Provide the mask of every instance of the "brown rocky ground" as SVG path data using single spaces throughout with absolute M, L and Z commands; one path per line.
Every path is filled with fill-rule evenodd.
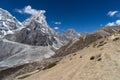
M 0 71 L 0 80 L 13 80 L 14 78 L 15 77 L 19 75 L 25 74 L 36 70 L 40 71 L 40 70 L 52 67 L 52 66 L 56 65 L 56 63 L 62 58 L 51 58 L 53 59 L 48 59 L 41 61 L 34 62 L 25 64 L 12 67 L 8 68 L 1 68 Z
M 66 45 L 65 45 L 56 51 L 56 55 L 52 56 L 55 57 L 61 57 L 62 55 L 62 57 L 67 55 L 78 51 L 83 49 L 83 48 L 87 47 L 92 43 L 100 39 L 105 38 L 109 36 L 110 36 L 118 31 L 120 31 L 120 26 L 114 27 L 116 26 L 111 26 L 109 27 L 105 27 L 101 28 L 90 34 L 85 34 L 84 36 L 84 34 L 79 37 L 81 38 L 75 39 L 71 41 Z
M 55 65 L 53 65 L 50 69 L 46 68 L 40 71 L 38 71 L 36 70 L 30 73 L 24 74 L 16 77 L 14 80 L 120 80 L 120 44 L 120 34 L 115 34 L 107 38 L 104 38 L 92 43 L 92 44 L 87 47 L 86 47 L 82 50 L 76 52 L 68 55 L 66 56 L 59 62 Z

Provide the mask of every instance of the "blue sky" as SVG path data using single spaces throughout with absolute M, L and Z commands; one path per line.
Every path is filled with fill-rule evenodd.
M 48 23 L 52 28 L 57 27 L 55 28 L 59 30 L 57 31 L 61 31 L 66 30 L 70 28 L 74 28 L 77 32 L 90 32 L 94 31 L 102 26 L 107 25 L 105 24 L 112 25 L 117 25 L 117 22 L 119 25 L 120 11 L 120 0 L 0 0 L 0 7 L 7 10 L 14 16 L 19 20 L 22 22 L 23 21 L 31 15 L 27 14 L 21 14 L 15 10 L 18 9 L 22 9 L 29 5 L 32 9 L 39 10 L 45 10 L 46 12 L 45 14 L 47 18 Z M 54 23 L 57 22 L 56 24 Z

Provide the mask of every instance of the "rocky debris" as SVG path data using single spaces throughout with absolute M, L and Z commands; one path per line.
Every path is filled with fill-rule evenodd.
M 103 40 L 98 42 L 95 42 L 93 45 L 94 48 L 98 48 L 105 45 L 106 43 L 107 45 L 107 42 Z
M 97 45 L 97 49 L 98 48 L 108 43 L 106 42 L 101 42 Z
M 91 60 L 95 60 L 99 61 L 103 58 L 101 58 L 101 54 L 96 54 L 95 56 L 91 56 L 90 59 Z
M 83 56 L 80 56 L 81 59 Z
M 114 34 L 109 38 L 112 39 L 114 41 L 115 41 L 119 40 L 120 36 L 119 38 L 119 34 Z
M 113 39 L 113 41 L 116 41 L 120 39 L 120 38 L 116 37 L 118 38 Z

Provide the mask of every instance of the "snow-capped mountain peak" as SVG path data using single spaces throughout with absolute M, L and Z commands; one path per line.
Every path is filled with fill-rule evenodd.
M 23 27 L 22 23 L 20 22 L 6 10 L 5 10 L 1 8 L 0 9 L 0 37 L 2 37 L 8 34 L 14 33 L 13 30 L 15 30 L 19 28 Z
M 22 24 L 14 17 L 8 12 L 6 10 L 0 9 L 0 35 L 4 35 L 3 36 L 5 40 L 1 40 L 0 43 L 1 41 L 1 54 L 5 53 L 4 54 L 4 55 L 0 55 L 0 57 L 3 56 L 3 59 L 6 59 L 1 62 L 0 61 L 0 65 L 7 66 L 5 65 L 10 66 L 17 65 L 26 63 L 27 62 L 33 61 L 40 60 L 51 57 L 55 52 L 57 50 L 62 46 L 68 43 L 71 39 L 75 38 L 77 34 L 74 30 L 70 30 L 65 33 L 59 33 L 55 31 L 49 26 L 46 20 L 46 16 L 44 15 L 45 11 L 44 10 L 40 10 L 39 13 L 33 15 L 29 18 L 25 20 Z M 6 41 L 7 38 L 7 43 Z M 22 59 L 23 61 L 20 60 Z M 10 53 L 10 57 L 9 55 Z M 18 58 L 19 56 L 19 60 Z M 25 45 L 26 44 L 28 45 Z M 11 62 L 13 63 L 10 63 Z
M 36 14 L 31 17 L 34 19 L 35 19 L 39 21 L 44 20 L 46 17 L 44 15 L 46 11 L 44 10 L 40 10 L 39 13 Z
M 0 9 L 0 20 L 5 20 L 7 17 L 7 19 L 12 17 L 12 16 L 8 11 L 1 8 Z
M 46 17 L 44 16 L 45 12 L 45 10 L 40 10 L 39 13 L 36 14 L 31 16 L 30 18 L 26 19 L 23 23 L 23 25 L 27 26 L 28 25 L 32 22 L 30 21 L 34 21 L 39 23 L 40 24 L 45 25 L 43 26 L 48 27 L 46 20 Z

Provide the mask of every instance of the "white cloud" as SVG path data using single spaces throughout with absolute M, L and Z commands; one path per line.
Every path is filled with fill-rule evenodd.
M 16 12 L 23 14 L 22 13 L 24 12 L 22 10 L 16 9 L 15 8 Z
M 105 25 L 108 26 L 119 26 L 120 24 L 120 20 L 116 20 L 115 22 L 110 22 L 107 24 Z
M 107 15 L 111 17 L 115 16 L 118 12 L 119 14 L 119 11 L 109 11 Z
M 107 26 L 115 26 L 116 25 L 115 22 L 109 22 L 109 23 L 105 25 Z
M 34 9 L 29 5 L 27 6 L 26 6 L 22 9 L 16 9 L 16 11 L 22 14 L 24 13 L 34 15 L 41 13 L 45 13 L 45 10 L 38 10 Z
M 116 20 L 116 23 L 119 27 L 120 24 L 120 20 Z
M 54 27 L 55 30 L 58 30 L 60 28 L 58 27 Z
M 62 23 L 60 22 L 54 22 L 54 24 L 59 25 Z

